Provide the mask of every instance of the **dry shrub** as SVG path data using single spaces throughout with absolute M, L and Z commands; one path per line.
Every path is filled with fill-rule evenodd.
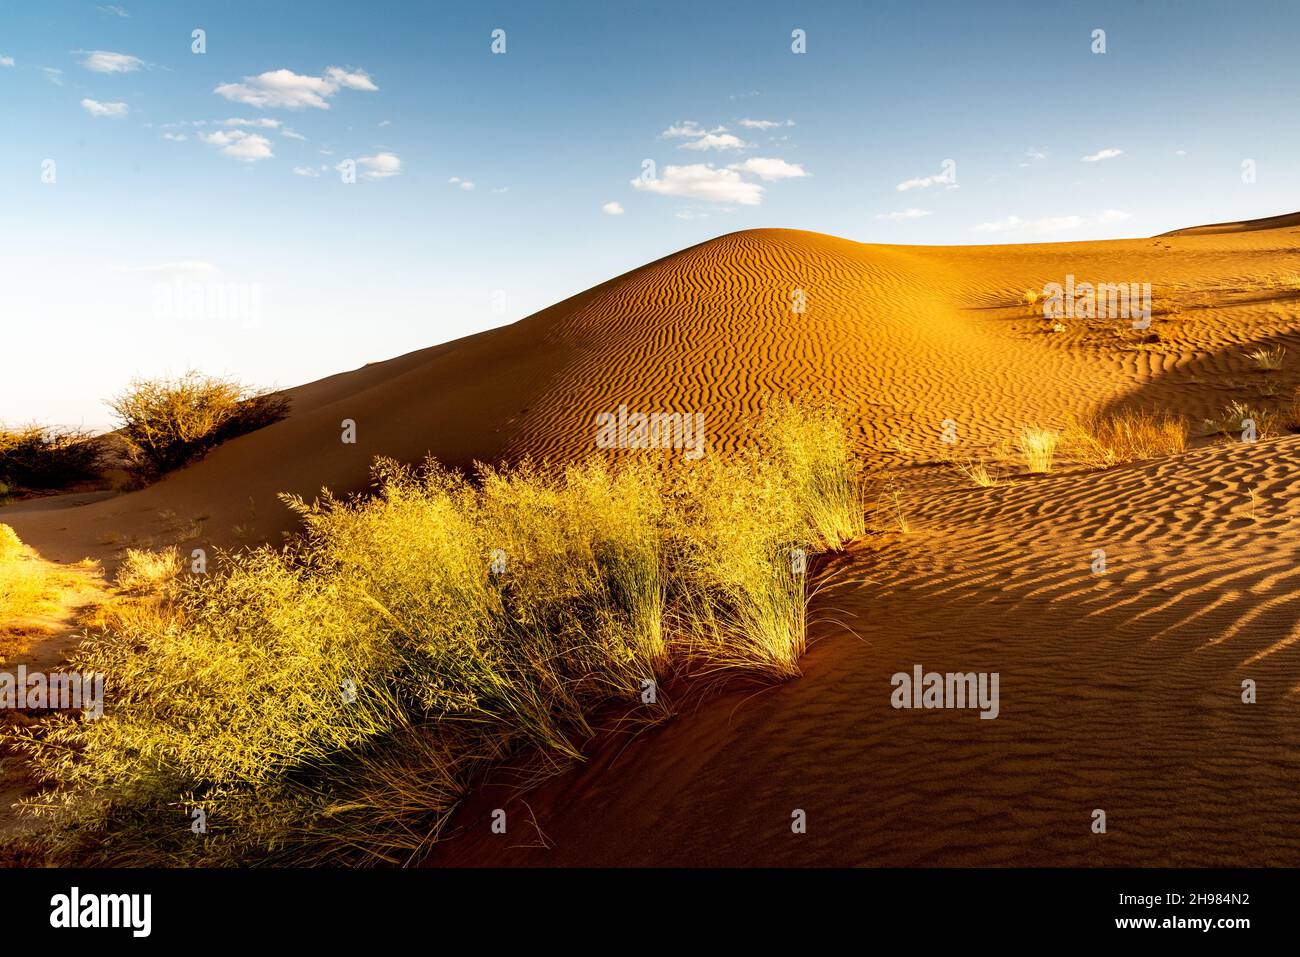
M 120 434 L 126 445 L 130 471 L 139 481 L 152 481 L 197 459 L 223 442 L 261 428 L 282 419 L 288 413 L 289 401 L 284 395 L 256 391 L 240 383 L 191 371 L 177 378 L 135 379 L 127 390 L 109 402 L 120 424 Z
M 102 472 L 104 452 L 101 441 L 87 431 L 31 425 L 17 430 L 0 429 L 0 482 L 12 489 L 44 490 L 61 489 L 99 477 Z
M 1121 463 L 1185 452 L 1188 436 L 1187 424 L 1181 417 L 1166 413 L 1125 411 L 1107 416 L 1075 417 L 1069 420 L 1061 437 L 1061 450 L 1067 457 L 1087 467 L 1105 469 Z
M 1233 400 L 1224 409 L 1217 418 L 1207 419 L 1203 423 L 1209 434 L 1231 436 L 1242 434 L 1247 430 L 1247 423 L 1253 423 L 1256 438 L 1265 439 L 1281 435 L 1286 425 L 1287 414 L 1239 400 Z

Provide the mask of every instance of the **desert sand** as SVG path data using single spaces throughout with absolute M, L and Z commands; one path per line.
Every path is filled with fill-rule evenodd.
M 678 719 L 634 737 L 598 738 L 586 764 L 521 794 L 504 768 L 467 800 L 431 864 L 631 864 L 1150 865 L 1300 864 L 1300 671 L 1295 526 L 1300 436 L 1243 443 L 1205 438 L 1187 454 L 1095 472 L 1071 466 L 982 490 L 938 461 L 947 453 L 981 455 L 1029 423 L 1058 427 L 1069 414 L 1137 408 L 1178 412 L 1197 426 L 1234 399 L 1257 400 L 1265 388 L 1289 395 L 1300 381 L 1300 217 L 1198 227 L 1144 240 L 964 247 L 884 247 L 783 228 L 735 232 L 660 259 L 508 326 L 292 389 L 292 415 L 137 493 L 47 497 L 0 508 L 0 519 L 49 560 L 115 562 L 126 545 L 236 546 L 277 539 L 295 523 L 275 494 L 363 490 L 375 454 L 417 461 L 428 452 L 453 465 L 524 457 L 560 461 L 593 452 L 596 415 L 619 408 L 705 413 L 711 453 L 733 451 L 766 395 L 784 393 L 831 399 L 849 409 L 860 448 L 899 482 L 912 533 L 875 536 L 832 561 L 833 586 L 815 599 L 804 677 L 770 689 L 738 688 L 687 702 Z M 1158 309 L 1150 329 L 1138 334 L 1115 322 L 1076 322 L 1055 333 L 1023 295 L 1069 275 L 1092 282 L 1151 282 Z M 919 663 L 936 671 L 999 671 L 1002 712 L 989 722 L 968 711 L 898 711 L 890 707 L 890 675 Z M 1290 349 L 1282 371 L 1263 373 L 1244 354 L 1260 344 Z M 499 806 L 512 814 L 508 835 L 491 834 L 486 817 Z M 951 450 L 938 441 L 943 420 L 956 422 L 960 443 Z M 358 444 L 339 443 L 341 420 L 356 420 Z M 1109 573 L 1091 574 L 1093 549 L 1106 549 Z M 791 834 L 792 810 L 807 811 L 808 833 Z M 1240 702 L 1244 678 L 1258 683 L 1258 703 Z M 1107 834 L 1089 830 L 1095 808 L 1107 813 Z M 804 290 L 806 311 L 791 311 L 792 291 Z

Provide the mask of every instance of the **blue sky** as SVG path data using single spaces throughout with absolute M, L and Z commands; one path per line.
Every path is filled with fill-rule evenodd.
M 109 425 L 103 401 L 133 377 L 199 370 L 285 387 L 515 320 L 640 264 L 722 233 L 759 226 L 799 227 L 869 242 L 943 244 L 1023 242 L 1144 236 L 1185 225 L 1300 209 L 1300 128 L 1293 122 L 1300 83 L 1300 7 L 1291 2 L 949 3 L 902 2 L 194 3 L 4 0 L 0 10 L 0 102 L 5 120 L 0 165 L 0 421 Z M 206 53 L 192 53 L 192 30 L 206 31 Z M 806 53 L 792 53 L 792 30 L 806 31 Z M 493 29 L 505 30 L 506 53 L 491 52 Z M 1105 30 L 1106 53 L 1092 53 L 1095 29 Z M 1255 161 L 1255 182 L 1242 180 L 1245 159 Z M 337 167 L 355 162 L 355 183 Z

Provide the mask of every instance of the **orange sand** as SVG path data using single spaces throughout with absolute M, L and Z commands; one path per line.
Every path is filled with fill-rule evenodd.
M 292 415 L 148 489 L 127 495 L 47 498 L 0 509 L 0 519 L 50 559 L 114 558 L 123 544 L 171 544 L 175 526 L 197 520 L 202 531 L 183 546 L 272 541 L 294 524 L 275 493 L 361 490 L 375 454 L 415 461 L 429 452 L 452 464 L 522 457 L 565 459 L 594 451 L 597 413 L 618 410 L 705 412 L 712 451 L 732 450 L 767 392 L 829 397 L 849 408 L 862 450 L 898 477 L 914 534 L 873 539 L 833 563 L 842 584 L 813 603 L 815 643 L 801 679 L 769 690 L 726 692 L 632 741 L 594 741 L 589 763 L 522 796 L 490 786 L 469 801 L 434 863 L 623 864 L 1300 864 L 1300 606 L 1295 559 L 1300 437 L 1202 447 L 1173 458 L 1096 472 L 1070 468 L 983 490 L 938 464 L 940 422 L 958 423 L 958 455 L 980 455 L 1028 423 L 1059 426 L 1068 414 L 1135 406 L 1180 412 L 1197 424 L 1235 398 L 1256 400 L 1267 383 L 1287 396 L 1300 382 L 1300 216 L 1199 228 L 1152 239 L 1020 246 L 914 247 L 867 245 L 796 230 L 753 230 L 723 236 L 639 268 L 512 325 L 295 388 Z M 1125 322 L 1075 323 L 1055 334 L 1022 296 L 1070 274 L 1081 282 L 1152 282 L 1158 313 L 1145 334 L 1124 331 Z M 1001 717 L 981 722 L 972 711 L 893 711 L 889 675 L 918 663 L 936 671 L 999 671 Z M 1262 373 L 1243 354 L 1261 343 L 1290 348 L 1283 371 Z M 490 834 L 486 814 L 498 805 L 514 809 L 509 837 Z M 1105 547 L 1112 570 L 1092 576 L 1090 552 Z M 358 422 L 358 445 L 340 444 L 340 421 Z M 790 812 L 808 811 L 808 834 L 791 835 Z M 1244 677 L 1258 682 L 1258 704 L 1239 702 Z M 1092 809 L 1107 810 L 1108 834 L 1090 833 Z M 806 312 L 790 311 L 793 289 L 806 291 Z

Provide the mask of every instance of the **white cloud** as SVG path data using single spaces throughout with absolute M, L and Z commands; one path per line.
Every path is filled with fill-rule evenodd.
M 1087 226 L 1107 225 L 1129 219 L 1131 214 L 1121 210 L 1109 209 L 1096 216 L 1069 215 L 1065 216 L 1046 217 L 1034 220 L 1025 220 L 1014 214 L 999 220 L 979 224 L 973 227 L 974 231 L 989 234 L 1013 232 L 1022 232 L 1036 234 L 1044 234 L 1064 232 Z
M 124 102 L 110 102 L 104 103 L 88 98 L 80 100 L 80 104 L 92 117 L 120 117 L 128 114 L 128 105 Z
M 770 158 L 752 157 L 742 163 L 729 165 L 729 169 L 752 174 L 766 181 L 778 181 L 784 179 L 805 177 L 809 175 L 800 164 L 794 164 L 778 158 Z
M 1174 150 L 1175 155 L 1180 156 L 1186 156 L 1187 154 L 1185 150 L 1181 149 Z
M 337 67 L 328 67 L 326 73 L 326 78 L 337 86 L 367 92 L 377 92 L 379 89 L 364 70 L 357 70 L 353 72 Z
M 0 66 L 7 67 L 15 67 L 15 61 L 12 56 L 0 56 Z
M 382 127 L 386 127 L 391 125 L 392 120 L 383 120 L 385 121 L 380 121 L 377 125 L 382 128 Z
M 166 132 L 162 134 L 163 138 L 170 141 L 177 142 L 185 141 L 187 137 L 185 133 L 179 133 Z
M 1030 161 L 1041 161 L 1046 159 L 1048 155 L 1046 151 L 1038 148 L 1030 147 L 1025 154 L 1025 158 Z
M 144 65 L 144 61 L 134 56 L 108 51 L 81 51 L 88 53 L 82 61 L 82 66 L 94 72 L 110 74 L 115 73 L 125 73 L 138 71 Z
M 635 179 L 630 182 L 633 188 L 663 195 L 685 197 L 714 202 L 733 202 L 742 205 L 761 205 L 764 187 L 744 180 L 737 171 L 726 169 L 716 169 L 710 164 L 693 164 L 684 166 L 669 165 L 664 168 L 662 176 L 652 180 Z
M 276 129 L 280 127 L 281 123 L 278 119 L 266 118 L 249 119 L 243 118 L 229 118 L 222 121 L 218 121 L 216 125 L 239 127 L 250 127 Z M 196 121 L 195 125 L 203 125 L 205 121 Z
M 379 90 L 364 70 L 349 72 L 337 67 L 329 67 L 324 76 L 298 75 L 287 69 L 268 71 L 256 76 L 245 76 L 242 83 L 219 84 L 213 91 L 229 100 L 260 108 L 284 108 L 294 110 L 307 108 L 330 109 L 327 100 L 343 88 L 371 92 Z
M 462 190 L 471 191 L 475 188 L 475 184 L 472 180 L 464 179 L 458 176 L 452 176 L 448 182 L 453 185 L 458 185 Z
M 399 157 L 389 152 L 382 152 L 372 156 L 362 157 L 357 160 L 357 165 L 364 168 L 362 176 L 369 179 L 381 179 L 400 175 L 401 169 L 401 161 Z
M 285 128 L 281 131 L 281 135 L 287 138 L 304 141 L 306 141 L 307 137 L 289 128 Z
M 681 144 L 679 148 L 697 151 L 718 150 L 732 150 L 745 148 L 746 143 L 731 133 L 718 133 L 710 132 L 702 135 L 693 141 Z
M 494 194 L 503 194 L 509 191 L 509 187 L 498 187 L 490 189 L 490 192 Z
M 954 185 L 952 180 L 945 172 L 937 175 L 908 179 L 896 185 L 896 191 L 903 192 L 919 188 L 926 188 L 936 185 Z
M 694 120 L 688 120 L 671 125 L 659 135 L 664 138 L 698 137 L 706 133 Z
M 293 167 L 292 172 L 296 175 L 306 177 L 315 177 L 319 176 L 319 172 L 311 167 L 305 166 L 298 167 Z
M 219 147 L 222 154 L 244 161 L 255 161 L 274 157 L 270 142 L 266 137 L 239 129 L 230 129 L 208 134 L 199 134 L 199 139 L 205 143 Z
M 52 83 L 58 86 L 64 86 L 62 78 L 63 71 L 57 68 L 41 67 L 46 78 Z
M 100 5 L 97 9 L 102 13 L 123 18 L 130 18 L 129 12 L 119 5 Z
M 1097 162 L 1120 156 L 1124 154 L 1123 150 L 1115 148 L 1105 148 L 1093 154 L 1082 156 L 1080 161 L 1087 162 Z
M 739 125 L 745 128 L 752 129 L 765 130 L 784 126 L 789 127 L 796 125 L 792 120 L 787 120 L 783 122 L 767 120 L 758 120 L 746 118 L 738 121 Z
M 916 208 L 909 208 L 905 210 L 879 214 L 875 218 L 882 221 L 898 222 L 921 218 L 931 214 L 929 211 Z
M 616 216 L 624 214 L 624 209 L 618 202 L 613 201 L 605 203 L 602 207 L 602 212 L 607 215 Z

